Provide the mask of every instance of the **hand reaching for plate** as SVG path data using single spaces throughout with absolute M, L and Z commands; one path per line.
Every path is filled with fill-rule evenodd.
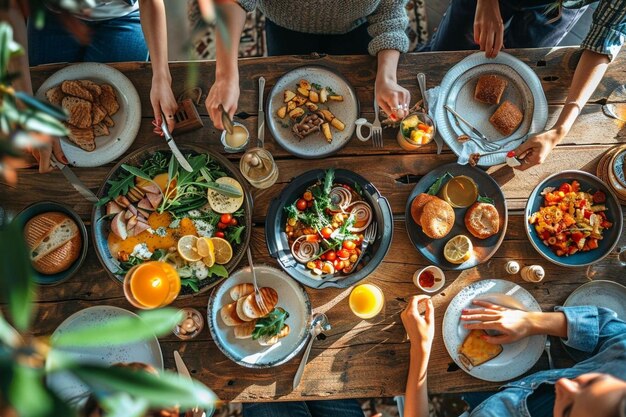
M 504 26 L 500 12 L 498 0 L 479 0 L 477 3 L 474 25 L 474 42 L 479 45 L 481 51 L 485 51 L 486 58 L 495 58 L 503 46 L 503 42 Z
M 160 127 L 162 122 L 162 114 L 165 115 L 168 128 L 170 132 L 174 130 L 175 126 L 175 121 L 174 116 L 178 108 L 178 105 L 171 89 L 170 82 L 155 80 L 153 80 L 150 95 L 150 99 L 155 118 L 153 125 L 155 125 L 155 133 L 162 135 Z
M 225 111 L 229 114 L 231 121 L 236 111 L 240 93 L 238 80 L 231 79 L 217 78 L 215 82 L 211 87 L 205 103 L 206 108 L 216 129 L 220 130 L 224 130 L 221 117 L 221 112 L 219 108 L 220 104 L 224 107 Z
M 497 331 L 500 335 L 492 336 L 484 336 L 485 341 L 494 344 L 505 344 L 512 343 L 529 336 L 533 334 L 534 323 L 533 318 L 535 313 L 506 308 L 489 302 L 476 300 L 471 303 L 482 308 L 463 309 L 460 321 L 467 322 L 464 327 L 469 330 L 479 329 Z
M 552 129 L 531 137 L 519 146 L 514 152 L 523 163 L 516 169 L 525 170 L 536 165 L 542 164 L 545 161 L 549 154 L 564 136 L 558 129 Z
M 378 79 L 375 85 L 377 103 L 387 115 L 396 120 L 400 120 L 409 114 L 410 92 L 406 89 L 397 84 L 397 82 L 389 80 L 380 81 Z

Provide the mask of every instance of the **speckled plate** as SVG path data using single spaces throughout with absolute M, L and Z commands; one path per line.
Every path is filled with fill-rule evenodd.
M 458 366 L 470 375 L 485 381 L 498 382 L 510 380 L 521 375 L 530 369 L 541 356 L 545 346 L 546 335 L 539 335 L 525 338 L 515 343 L 503 345 L 503 351 L 495 358 L 481 365 L 468 370 L 459 359 L 458 351 L 469 331 L 465 329 L 460 320 L 462 310 L 472 306 L 472 300 L 479 299 L 503 305 L 509 308 L 514 308 L 540 312 L 541 308 L 532 295 L 523 288 L 513 282 L 497 279 L 486 279 L 474 283 L 464 288 L 453 298 L 445 312 L 442 328 L 444 343 L 449 354 Z
M 47 102 L 45 94 L 49 89 L 60 84 L 64 81 L 71 80 L 87 79 L 100 84 L 105 83 L 110 84 L 115 89 L 120 107 L 119 111 L 112 118 L 115 124 L 110 130 L 110 134 L 96 138 L 96 149 L 91 152 L 87 152 L 65 140 L 61 141 L 61 146 L 71 165 L 82 167 L 95 167 L 107 164 L 124 154 L 134 141 L 138 133 L 141 121 L 141 103 L 137 92 L 134 86 L 126 76 L 116 69 L 105 64 L 99 63 L 81 63 L 68 66 L 56 72 L 45 81 L 36 92 L 36 96 Z
M 64 349 L 64 357 L 77 363 L 108 365 L 123 363 L 138 362 L 148 364 L 159 370 L 163 370 L 163 356 L 158 340 L 155 336 L 147 341 L 121 345 L 105 345 L 97 347 L 78 347 Z M 82 328 L 95 327 L 109 320 L 122 317 L 138 317 L 134 313 L 118 307 L 110 306 L 94 306 L 78 311 L 62 322 L 52 335 L 52 340 L 65 332 Z M 86 399 L 89 389 L 83 382 L 66 372 L 48 374 L 46 381 L 47 385 L 62 399 L 76 405 L 80 405 Z
M 574 306 L 585 306 L 587 305 L 607 308 L 613 310 L 621 320 L 626 321 L 626 287 L 618 283 L 606 280 L 595 280 L 582 285 L 572 292 L 564 303 L 565 307 Z
M 228 291 L 234 286 L 241 283 L 252 283 L 252 275 L 249 267 L 236 271 L 215 290 L 210 297 L 207 312 L 208 316 L 207 320 L 212 337 L 218 347 L 229 359 L 242 366 L 250 368 L 268 368 L 278 366 L 285 363 L 295 357 L 305 344 L 309 334 L 308 330 L 311 313 L 311 305 L 307 294 L 303 287 L 280 270 L 264 265 L 256 265 L 255 269 L 258 285 L 262 287 L 270 287 L 276 290 L 278 294 L 278 302 L 277 307 L 282 307 L 289 313 L 289 317 L 286 321 L 291 330 L 288 336 L 280 340 L 277 344 L 270 346 L 261 346 L 257 341 L 250 339 L 235 339 L 233 327 L 226 326 L 219 315 L 220 309 L 225 305 L 233 302 Z
M 304 66 L 295 69 L 283 75 L 272 88 L 268 97 L 266 113 L 267 123 L 269 129 L 276 142 L 287 151 L 297 157 L 311 159 L 326 157 L 335 153 L 348 143 L 355 130 L 355 122 L 359 114 L 359 103 L 355 90 L 341 74 L 329 68 L 321 66 Z M 285 119 L 280 119 L 275 113 L 283 104 L 283 92 L 287 89 L 296 92 L 296 85 L 301 79 L 305 79 L 312 83 L 316 83 L 323 87 L 329 87 L 338 94 L 343 95 L 344 102 L 328 102 L 324 104 L 317 103 L 322 108 L 326 107 L 346 125 L 344 131 L 339 131 L 331 126 L 333 137 L 332 143 L 328 143 L 321 132 L 314 133 L 301 140 L 291 132 L 293 124 L 287 115 Z

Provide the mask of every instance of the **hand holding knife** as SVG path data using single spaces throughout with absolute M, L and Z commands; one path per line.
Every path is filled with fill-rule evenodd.
M 171 150 L 173 154 L 183 169 L 189 172 L 194 171 L 189 163 L 184 157 L 178 148 L 171 134 L 167 125 L 166 118 L 164 114 L 162 114 L 162 118 L 161 129 L 162 130 L 167 143 Z

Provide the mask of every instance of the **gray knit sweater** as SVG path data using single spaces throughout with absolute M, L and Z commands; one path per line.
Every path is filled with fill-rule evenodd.
M 239 4 L 248 11 L 253 11 L 257 6 L 267 18 L 278 25 L 294 31 L 316 34 L 342 34 L 351 31 L 367 20 L 369 33 L 372 38 L 368 48 L 371 55 L 376 55 L 380 50 L 393 49 L 403 52 L 408 51 L 409 41 L 405 31 L 408 25 L 408 19 L 405 7 L 407 0 L 239 0 Z

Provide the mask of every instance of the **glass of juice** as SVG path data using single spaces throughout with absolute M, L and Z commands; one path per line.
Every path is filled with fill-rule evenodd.
M 353 313 L 358 317 L 364 319 L 371 319 L 380 313 L 384 305 L 384 296 L 382 290 L 374 284 L 361 284 L 354 287 L 349 297 L 349 305 Z
M 135 266 L 129 270 L 124 279 L 124 293 L 128 301 L 134 306 L 141 309 L 152 309 L 166 306 L 175 300 L 178 295 L 181 288 L 181 281 L 177 272 L 173 266 L 165 262 L 155 261 L 150 261 Z
M 233 122 L 233 133 L 229 134 L 226 130 L 223 131 L 221 137 L 221 142 L 224 147 L 224 151 L 228 153 L 236 153 L 241 152 L 245 149 L 248 144 L 249 140 L 249 132 L 246 127 L 242 124 L 237 122 Z

